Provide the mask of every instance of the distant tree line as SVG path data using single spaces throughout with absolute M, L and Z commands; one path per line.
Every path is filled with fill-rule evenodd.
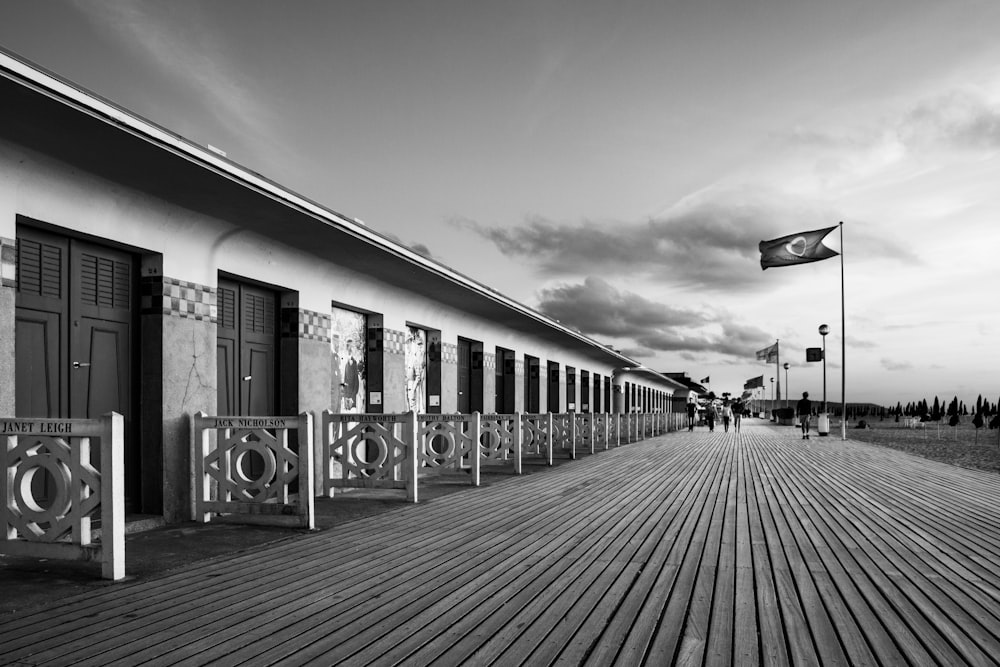
M 945 402 L 938 397 L 934 397 L 932 405 L 925 399 L 908 403 L 904 406 L 900 403 L 890 410 L 890 414 L 898 421 L 901 416 L 918 418 L 922 421 L 931 421 L 938 422 L 947 416 L 949 425 L 954 426 L 961 422 L 961 417 L 972 415 L 974 425 L 979 428 L 988 422 L 991 428 L 996 428 L 1000 424 L 998 402 L 991 403 L 980 394 L 977 398 L 974 406 L 967 405 L 956 396 L 945 406 Z

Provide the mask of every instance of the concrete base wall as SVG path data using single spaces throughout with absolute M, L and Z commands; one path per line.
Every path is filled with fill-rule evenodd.
M 15 291 L 12 287 L 0 286 L 0 415 L 7 416 L 15 416 L 15 394 L 16 390 L 15 381 Z
M 190 416 L 200 411 L 212 415 L 217 414 L 216 328 L 213 322 L 167 315 L 163 320 L 162 417 L 163 481 L 163 515 L 169 523 L 192 518 L 191 493 L 193 474 L 190 452 Z
M 331 369 L 331 349 L 328 341 L 299 339 L 299 385 L 297 413 L 312 412 L 314 417 L 314 429 L 313 436 L 314 486 L 318 494 L 322 487 L 321 466 L 322 444 L 322 412 L 330 407 L 329 399 L 332 374 Z

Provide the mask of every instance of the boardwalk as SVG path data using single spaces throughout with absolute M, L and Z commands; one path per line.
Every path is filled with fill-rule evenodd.
M 960 469 L 837 438 L 800 440 L 793 429 L 751 424 L 741 434 L 675 433 L 621 447 L 552 469 L 364 519 L 232 559 L 211 562 L 150 581 L 98 589 L 94 594 L 0 625 L 0 660 L 18 664 L 172 665 L 427 664 L 567 665 L 997 664 L 1000 655 L 1000 482 L 995 475 Z

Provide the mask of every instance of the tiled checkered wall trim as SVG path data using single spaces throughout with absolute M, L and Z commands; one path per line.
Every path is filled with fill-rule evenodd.
M 146 314 L 161 314 L 217 323 L 216 288 L 162 276 L 144 276 L 141 280 L 141 313 Z
M 0 285 L 13 288 L 16 287 L 16 240 L 3 237 L 0 237 Z
M 404 332 L 385 328 L 383 331 L 383 349 L 385 353 L 389 354 L 404 355 L 404 346 L 405 336 Z
M 483 364 L 484 368 L 489 369 L 496 369 L 496 357 L 495 353 L 489 353 L 487 352 L 483 354 Z
M 282 324 L 281 336 L 285 338 L 295 338 L 319 341 L 328 344 L 331 340 L 331 315 L 311 310 L 294 308 L 282 308 L 281 318 Z
M 457 356 L 457 352 L 458 348 L 456 344 L 442 343 L 441 348 L 441 359 L 442 363 L 453 364 L 457 364 L 458 361 Z
M 524 361 L 520 360 L 515 360 L 515 376 L 523 376 L 525 371 Z

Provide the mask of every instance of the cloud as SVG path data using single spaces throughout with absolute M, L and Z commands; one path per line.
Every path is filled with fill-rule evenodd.
M 251 135 L 258 139 L 270 135 L 270 117 L 236 67 L 227 66 L 229 56 L 217 46 L 225 41 L 207 30 L 205 18 L 191 13 L 196 10 L 190 6 L 178 16 L 166 15 L 161 7 L 108 0 L 77 0 L 76 5 L 98 30 L 108 31 L 141 57 L 149 61 L 166 77 L 183 87 L 190 88 L 197 98 L 205 101 L 204 106 L 214 114 L 222 125 L 239 127 L 238 133 Z
M 994 150 L 1000 147 L 1000 107 L 990 103 L 983 95 L 974 91 L 960 90 L 949 92 L 921 101 L 905 114 L 900 123 L 898 133 L 901 139 L 907 146 L 918 148 L 933 146 L 945 146 L 959 149 Z
M 619 290 L 601 278 L 589 276 L 581 284 L 562 284 L 540 291 L 538 309 L 547 315 L 592 337 L 604 337 L 629 340 L 635 345 L 622 347 L 628 355 L 648 356 L 657 352 L 710 353 L 747 359 L 760 347 L 760 341 L 769 339 L 769 334 L 758 328 L 732 321 L 732 316 L 719 312 L 708 312 L 674 307 L 648 299 L 635 293 Z
M 882 367 L 888 371 L 905 371 L 913 369 L 913 365 L 908 362 L 899 362 L 886 358 L 882 358 L 880 361 Z
M 712 187 L 691 196 L 659 217 L 645 222 L 606 221 L 602 222 L 561 223 L 536 216 L 515 227 L 490 226 L 465 218 L 451 218 L 450 224 L 473 232 L 493 243 L 508 258 L 519 259 L 544 276 L 576 276 L 597 270 L 607 274 L 651 279 L 677 289 L 696 289 L 742 293 L 773 281 L 760 270 L 758 244 L 762 240 L 835 224 L 839 216 L 813 203 L 760 186 L 740 185 Z M 921 263 L 917 256 L 894 239 L 882 238 L 863 224 L 851 224 L 852 257 L 902 261 L 910 265 Z M 828 237 L 839 246 L 836 231 Z
M 747 290 L 763 280 L 759 264 L 758 244 L 761 240 L 788 233 L 804 225 L 803 220 L 784 211 L 776 201 L 744 192 L 719 192 L 692 200 L 668 216 L 643 222 L 605 221 L 585 221 L 579 224 L 561 223 L 539 217 L 528 218 L 523 225 L 508 228 L 484 225 L 470 219 L 452 219 L 451 224 L 471 231 L 490 241 L 507 257 L 520 259 L 544 275 L 580 275 L 582 266 L 588 271 L 600 270 L 617 275 L 626 270 L 630 276 L 643 276 L 668 283 L 675 287 L 697 287 L 703 289 Z
M 992 101 L 982 91 L 970 89 L 953 89 L 917 100 L 901 111 L 882 117 L 880 122 L 857 126 L 840 131 L 797 126 L 787 133 L 777 137 L 786 145 L 799 147 L 809 151 L 820 151 L 822 155 L 853 154 L 883 155 L 885 164 L 903 157 L 908 150 L 948 147 L 956 149 L 963 149 L 992 151 L 1000 147 L 1000 105 Z

